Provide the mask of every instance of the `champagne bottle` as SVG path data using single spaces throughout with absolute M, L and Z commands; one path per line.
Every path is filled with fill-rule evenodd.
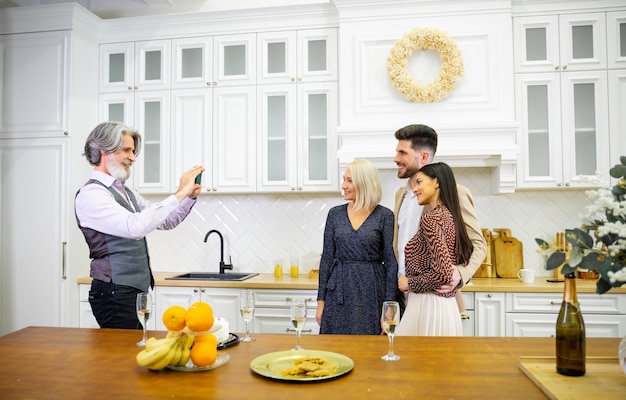
M 570 376 L 581 376 L 585 374 L 585 365 L 586 347 L 585 328 L 577 297 L 576 288 L 576 281 L 574 273 L 568 273 L 564 279 L 564 295 L 563 300 L 556 325 L 556 367 L 559 374 Z

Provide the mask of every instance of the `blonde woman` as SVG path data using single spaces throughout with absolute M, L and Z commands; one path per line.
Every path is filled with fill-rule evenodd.
M 382 189 L 378 171 L 372 163 L 366 160 L 356 160 L 348 165 L 344 173 L 342 187 L 344 198 L 348 202 L 330 209 L 326 220 L 323 253 L 320 263 L 316 318 L 319 325 L 321 334 L 352 334 L 381 335 L 380 315 L 383 302 L 389 300 L 395 300 L 397 285 L 397 263 L 393 248 L 394 221 L 393 212 L 379 204 L 382 197 Z

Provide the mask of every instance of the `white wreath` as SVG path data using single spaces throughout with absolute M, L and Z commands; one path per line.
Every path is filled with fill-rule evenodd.
M 461 53 L 456 44 L 446 33 L 440 30 L 429 28 L 416 28 L 411 32 L 404 35 L 391 49 L 387 62 L 387 68 L 391 81 L 398 92 L 411 102 L 424 103 L 436 102 L 444 98 L 453 90 L 463 74 L 464 66 Z M 423 50 L 432 49 L 438 52 L 442 61 L 440 75 L 434 80 L 426 84 L 417 82 L 411 77 L 406 68 L 408 60 L 414 50 Z

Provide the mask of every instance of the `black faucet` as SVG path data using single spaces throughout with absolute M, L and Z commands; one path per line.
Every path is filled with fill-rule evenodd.
M 220 255 L 219 272 L 220 274 L 224 274 L 226 269 L 227 270 L 232 270 L 234 265 L 230 264 L 225 264 L 224 259 L 224 242 L 222 234 L 217 230 L 210 230 L 206 235 L 204 239 L 205 244 L 206 243 L 208 238 L 211 233 L 217 233 L 220 239 Z

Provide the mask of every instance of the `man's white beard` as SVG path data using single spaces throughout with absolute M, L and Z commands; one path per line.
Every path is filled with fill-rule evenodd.
M 124 162 L 120 163 L 116 163 L 115 159 L 107 159 L 107 167 L 111 176 L 120 180 L 123 185 L 130 176 L 131 171 L 130 168 L 127 170 Z

